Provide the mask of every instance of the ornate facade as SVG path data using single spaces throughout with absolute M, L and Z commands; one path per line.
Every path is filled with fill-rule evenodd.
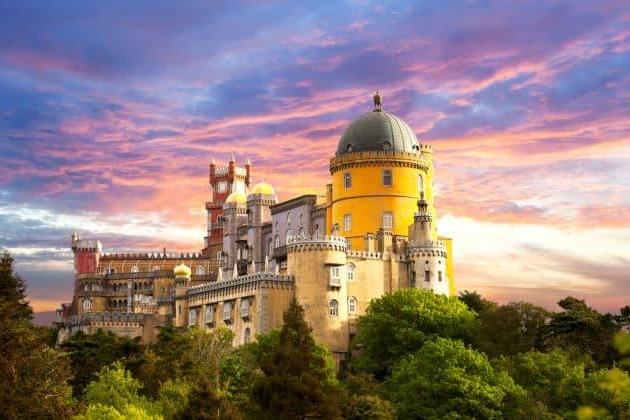
M 260 334 L 282 325 L 282 314 L 293 297 L 301 304 L 317 340 L 328 347 L 341 360 L 347 352 L 357 317 L 363 314 L 371 299 L 401 288 L 421 288 L 444 294 L 455 294 L 451 246 L 453 241 L 438 234 L 433 187 L 433 148 L 419 143 L 414 133 L 403 120 L 381 109 L 381 96 L 374 96 L 374 109 L 351 123 L 341 138 L 337 151 L 330 161 L 331 181 L 321 199 L 312 193 L 278 203 L 274 188 L 264 182 L 250 187 L 251 163 L 239 168 L 233 158 L 225 168 L 210 164 L 211 199 L 206 205 L 208 213 L 208 232 L 203 250 L 197 253 L 176 255 L 165 251 L 155 254 L 103 254 L 100 241 L 82 239 L 75 233 L 72 238 L 76 272 L 73 302 L 59 309 L 60 342 L 77 330 L 91 331 L 102 328 L 152 341 L 160 325 L 209 327 L 226 326 L 235 332 L 235 345 L 249 342 Z

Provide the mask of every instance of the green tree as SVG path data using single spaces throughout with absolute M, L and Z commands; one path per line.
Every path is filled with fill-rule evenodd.
M 443 337 L 468 340 L 471 334 L 475 314 L 471 311 L 457 297 L 449 297 L 415 289 L 404 289 L 371 301 L 364 317 L 359 318 L 354 343 L 360 354 L 353 362 L 353 367 L 361 371 L 372 373 L 379 379 L 385 378 L 391 372 L 392 366 L 405 356 L 421 348 L 426 341 L 436 337 Z
M 272 348 L 268 354 L 260 357 L 260 367 L 262 374 L 256 381 L 253 388 L 253 400 L 258 410 L 256 417 L 285 419 L 302 419 L 308 416 L 320 416 L 326 418 L 339 418 L 341 414 L 338 398 L 341 392 L 341 388 L 331 372 L 325 357 L 321 355 L 312 336 L 311 329 L 304 320 L 304 309 L 293 299 L 284 315 L 284 324 L 279 334 L 278 344 Z
M 356 395 L 349 400 L 345 412 L 345 418 L 348 420 L 391 420 L 395 419 L 395 413 L 391 403 L 375 395 Z
M 133 378 L 130 372 L 126 370 L 121 362 L 116 362 L 110 367 L 105 367 L 96 375 L 96 379 L 86 386 L 85 401 L 88 405 L 88 409 L 84 417 L 80 416 L 80 418 L 97 418 L 96 415 L 103 412 L 110 413 L 119 413 L 124 416 L 127 413 L 141 413 L 138 415 L 146 415 L 146 418 L 161 418 L 159 405 L 150 400 L 145 397 L 140 395 L 141 384 L 137 379 Z
M 619 356 L 612 343 L 613 336 L 621 329 L 612 315 L 608 314 L 603 315 L 588 306 L 584 300 L 568 297 L 557 302 L 563 311 L 552 314 L 545 336 L 545 341 L 548 348 L 559 347 L 567 348 L 573 346 L 590 355 L 598 365 L 607 367 L 617 360 Z
M 543 339 L 549 315 L 548 311 L 541 307 L 524 302 L 517 302 L 486 309 L 480 314 L 476 322 L 473 341 L 475 347 L 492 357 L 502 355 L 513 355 L 532 350 L 541 350 L 544 346 Z
M 437 338 L 425 343 L 418 351 L 402 359 L 394 368 L 391 376 L 384 384 L 384 393 L 395 406 L 398 417 L 405 419 L 419 418 L 428 419 L 461 418 L 495 419 L 503 418 L 503 413 L 508 411 L 510 403 L 523 397 L 523 392 L 505 372 L 495 370 L 483 353 L 468 348 L 460 341 L 443 338 Z
M 471 292 L 467 290 L 465 290 L 459 293 L 459 298 L 469 309 L 473 311 L 479 315 L 483 314 L 485 311 L 496 308 L 497 304 L 482 297 L 479 293 L 475 291 Z
M 169 380 L 162 385 L 159 392 L 159 401 L 164 417 L 168 419 L 174 418 L 187 407 L 189 403 L 189 399 L 192 389 L 190 384 L 182 380 L 177 379 L 175 380 Z
M 86 386 L 95 378 L 97 373 L 105 366 L 109 366 L 116 361 L 121 361 L 127 369 L 136 370 L 141 363 L 144 349 L 139 340 L 117 335 L 109 331 L 99 330 L 93 334 L 77 333 L 64 342 L 61 348 L 70 356 L 73 375 L 72 383 L 74 395 L 78 397 L 83 394 Z
M 520 354 L 510 358 L 504 358 L 496 362 L 497 367 L 506 371 L 518 385 L 525 389 L 532 400 L 541 403 L 551 412 L 563 417 L 570 416 L 579 405 L 585 391 L 586 371 L 590 363 L 589 357 L 578 359 L 573 355 L 561 349 L 555 349 L 547 353 L 535 351 Z
M 31 323 L 32 311 L 26 299 L 26 289 L 24 281 L 14 272 L 13 258 L 5 251 L 0 258 L 0 404 L 3 418 L 11 419 L 24 418 L 59 418 L 68 417 L 72 410 L 71 388 L 67 384 L 70 374 L 67 358 L 63 354 L 48 346 L 49 335 L 47 329 L 34 327 Z
M 188 420 L 235 420 L 243 418 L 238 408 L 225 394 L 218 392 L 216 385 L 210 380 L 202 380 L 197 382 L 188 397 L 188 402 L 186 406 L 173 417 L 177 419 Z

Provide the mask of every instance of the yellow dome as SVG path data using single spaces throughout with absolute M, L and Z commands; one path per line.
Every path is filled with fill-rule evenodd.
M 250 194 L 252 194 L 275 195 L 275 191 L 273 187 L 269 184 L 265 182 L 261 182 L 256 184 L 255 184 L 250 191 Z
M 232 203 L 245 204 L 247 200 L 247 199 L 246 195 L 240 192 L 233 191 L 235 192 L 230 193 L 226 199 L 226 203 Z
M 191 268 L 186 265 L 182 263 L 180 264 L 175 266 L 174 268 L 174 272 L 175 276 L 186 277 L 190 277 L 191 273 Z

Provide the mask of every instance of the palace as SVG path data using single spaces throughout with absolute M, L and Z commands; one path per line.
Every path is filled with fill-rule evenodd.
M 82 238 L 75 232 L 72 236 L 72 248 L 75 258 L 74 300 L 58 309 L 59 343 L 77 331 L 92 332 L 100 328 L 149 341 L 154 340 L 160 327 L 169 325 L 208 328 L 227 326 L 235 333 L 234 344 L 239 345 L 282 325 L 282 315 L 293 297 L 305 308 L 305 316 L 319 342 L 327 346 L 339 361 L 347 354 L 357 318 L 364 313 L 371 299 L 401 288 L 429 289 L 439 294 L 455 294 L 451 239 L 440 236 L 437 229 L 433 184 L 434 172 L 432 148 L 419 142 L 411 128 L 400 118 L 383 110 L 381 96 L 376 93 L 373 110 L 359 117 L 347 127 L 330 162 L 331 183 L 326 185 L 326 195 L 309 194 L 278 202 L 274 188 L 265 182 L 250 185 L 252 165 L 238 166 L 233 158 L 223 167 L 213 161 L 208 168 L 212 197 L 206 204 L 208 218 L 204 250 L 179 255 L 171 252 L 111 254 L 103 253 L 100 240 Z

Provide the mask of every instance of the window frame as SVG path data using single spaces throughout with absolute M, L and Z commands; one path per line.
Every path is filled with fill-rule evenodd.
M 381 180 L 382 182 L 382 186 L 386 187 L 390 187 L 393 186 L 393 171 L 390 169 L 383 169 L 382 172 Z M 386 183 L 386 179 L 388 176 L 389 182 L 390 183 Z
M 329 307 L 328 305 L 329 311 L 329 316 L 334 317 L 338 317 L 339 315 L 339 304 L 337 300 L 332 298 L 329 302 Z
M 352 229 L 352 215 L 349 213 L 343 215 L 343 225 L 344 231 L 351 231 Z
M 389 211 L 385 211 L 382 215 L 382 228 L 385 229 L 393 230 L 394 224 L 394 216 L 393 212 Z M 387 216 L 389 221 L 388 225 L 385 223 L 386 219 L 386 215 Z
M 344 189 L 347 190 L 351 189 L 352 187 L 352 176 L 349 172 L 345 172 L 343 176 L 343 181 Z
M 348 298 L 348 312 L 351 313 L 355 313 L 357 310 L 358 302 L 356 298 L 357 297 L 352 296 Z

